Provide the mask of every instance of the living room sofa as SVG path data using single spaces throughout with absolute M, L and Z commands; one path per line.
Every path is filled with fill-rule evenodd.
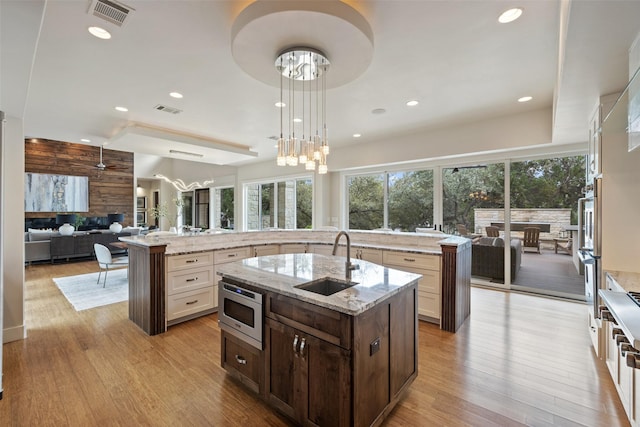
M 497 238 L 483 237 L 473 242 L 472 247 L 472 268 L 471 275 L 489 278 L 493 280 L 499 280 L 504 281 L 504 240 L 499 237 Z M 522 242 L 518 239 L 511 239 L 511 281 L 515 280 L 521 265 L 522 249 Z
M 109 230 L 97 230 L 89 232 L 82 231 L 74 232 L 72 236 L 64 236 L 51 229 L 43 230 L 29 229 L 25 234 L 25 261 L 28 265 L 35 261 L 49 261 L 53 262 L 58 259 L 66 259 L 80 257 L 94 257 L 93 243 L 100 243 L 108 247 L 113 254 L 118 253 L 126 251 L 112 246 L 108 244 L 117 241 L 120 236 L 131 236 L 132 231 L 124 231 L 120 233 L 114 233 Z

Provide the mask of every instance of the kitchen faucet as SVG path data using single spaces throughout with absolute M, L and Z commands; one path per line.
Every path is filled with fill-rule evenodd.
M 351 248 L 350 237 L 347 232 L 343 230 L 339 232 L 335 239 L 333 248 L 332 255 L 336 255 L 338 244 L 340 237 L 344 235 L 346 237 L 347 245 L 347 260 L 345 264 L 346 276 L 347 281 L 351 281 L 351 271 L 359 269 L 359 265 L 351 263 L 350 250 Z

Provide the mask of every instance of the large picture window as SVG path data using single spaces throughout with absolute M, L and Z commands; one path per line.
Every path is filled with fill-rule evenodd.
M 234 229 L 234 205 L 235 199 L 233 187 L 227 187 L 225 188 L 215 188 L 213 194 L 214 201 L 213 202 L 213 208 L 214 212 L 213 216 L 214 228 Z
M 433 170 L 419 170 L 415 171 L 386 172 L 367 175 L 352 176 L 347 178 L 349 214 L 348 220 L 350 229 L 368 230 L 381 229 L 391 229 L 399 231 L 413 231 L 417 228 L 423 228 L 430 227 L 433 222 Z
M 303 177 L 294 179 L 260 183 L 245 184 L 246 229 L 251 231 L 275 228 L 282 229 L 303 229 L 312 227 L 312 199 L 313 183 L 311 177 Z

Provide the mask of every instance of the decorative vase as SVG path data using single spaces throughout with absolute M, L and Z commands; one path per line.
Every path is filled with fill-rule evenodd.
M 169 232 L 177 234 L 177 230 L 175 226 L 171 226 L 173 227 L 170 227 Z
M 59 227 L 59 230 L 58 230 L 61 235 L 68 236 L 72 235 L 75 229 L 73 228 L 75 227 L 67 223 L 66 223 Z
M 116 233 L 120 233 L 122 230 L 122 225 L 118 222 L 113 222 L 110 226 L 109 228 L 111 232 Z

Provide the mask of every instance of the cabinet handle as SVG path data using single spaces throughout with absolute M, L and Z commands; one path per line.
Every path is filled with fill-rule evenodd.
M 410 258 L 403 258 L 404 261 L 410 262 L 414 262 L 417 260 Z
M 186 282 L 193 282 L 198 280 L 198 277 L 193 278 L 187 279 L 186 278 Z
M 186 305 L 190 305 L 194 304 L 198 302 L 198 300 L 197 299 L 192 301 L 186 302 Z
M 247 363 L 246 359 L 243 357 L 239 355 L 235 355 L 235 358 L 238 364 L 242 365 L 246 365 Z
M 305 358 L 304 351 L 306 343 L 306 339 L 304 338 L 302 338 L 299 351 L 301 357 Z
M 300 337 L 296 334 L 293 341 L 293 350 L 296 354 L 296 356 L 298 351 L 297 349 L 299 338 Z
M 234 257 L 238 255 L 236 254 L 229 254 L 226 256 L 230 257 Z
M 186 263 L 190 264 L 191 263 L 195 263 L 199 260 L 195 259 L 188 259 L 190 260 L 186 260 Z

